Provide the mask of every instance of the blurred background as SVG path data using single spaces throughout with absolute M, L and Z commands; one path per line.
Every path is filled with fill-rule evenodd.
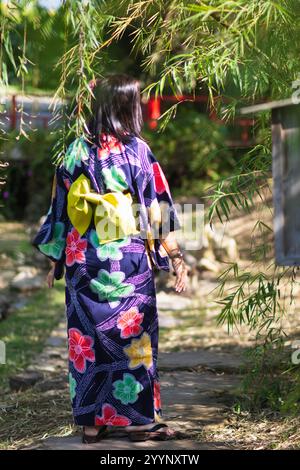
M 69 445 L 69 438 L 77 433 L 72 424 L 67 385 L 64 307 L 64 280 L 57 282 L 52 290 L 46 288 L 47 260 L 31 247 L 31 239 L 49 208 L 54 168 L 75 136 L 83 136 L 89 111 L 91 79 L 110 73 L 126 73 L 140 79 L 144 125 L 143 134 L 166 173 L 176 203 L 204 203 L 205 217 L 201 248 L 184 252 L 190 274 L 187 295 L 179 296 L 172 291 L 173 274 L 157 273 L 163 399 L 166 404 L 166 417 L 181 426 L 194 429 L 195 442 L 239 448 L 299 448 L 300 375 L 298 357 L 291 359 L 300 335 L 298 267 L 277 267 L 274 262 L 271 114 L 268 108 L 260 113 L 241 114 L 240 108 L 247 105 L 289 98 L 299 89 L 300 5 L 298 0 L 271 1 L 259 0 L 148 1 L 122 0 L 44 1 L 22 0 L 18 2 L 0 0 L 0 449 L 38 448 L 45 438 L 56 439 L 49 446 Z

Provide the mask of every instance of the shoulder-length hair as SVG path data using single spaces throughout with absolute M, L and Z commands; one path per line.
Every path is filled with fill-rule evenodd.
M 123 143 L 128 143 L 131 135 L 142 138 L 140 134 L 143 123 L 140 92 L 140 81 L 126 74 L 109 74 L 102 78 L 95 79 L 92 89 L 93 95 L 91 105 L 92 116 L 88 124 L 89 134 L 90 132 L 89 140 L 101 147 L 101 136 L 104 134 L 110 134 Z

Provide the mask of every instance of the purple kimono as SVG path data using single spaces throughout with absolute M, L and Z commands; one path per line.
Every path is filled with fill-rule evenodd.
M 105 424 L 121 426 L 149 424 L 158 420 L 161 414 L 160 387 L 157 366 L 158 342 L 158 321 L 153 268 L 169 270 L 169 259 L 159 240 L 145 242 L 145 233 L 154 222 L 161 227 L 162 223 L 158 215 L 158 203 L 165 202 L 169 209 L 169 231 L 180 229 L 180 225 L 164 173 L 147 143 L 133 135 L 127 144 L 121 143 L 108 134 L 102 148 L 89 144 L 82 138 L 75 139 L 67 150 L 62 164 L 56 168 L 53 182 L 51 204 L 44 223 L 40 227 L 32 242 L 39 251 L 56 263 L 55 277 L 60 278 L 65 270 L 65 296 L 68 336 L 70 393 L 75 424 L 89 426 Z M 85 232 L 80 234 L 68 215 L 68 194 L 71 186 L 82 174 L 87 178 L 93 191 L 103 195 L 109 191 L 130 192 L 133 198 L 146 209 L 141 221 L 141 233 L 100 244 L 93 218 Z

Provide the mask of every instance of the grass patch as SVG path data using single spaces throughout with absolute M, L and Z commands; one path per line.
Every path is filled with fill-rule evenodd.
M 6 364 L 0 366 L 0 388 L 7 386 L 9 376 L 23 369 L 29 365 L 33 357 L 42 351 L 45 342 L 52 330 L 59 321 L 64 311 L 65 288 L 63 279 L 55 284 L 55 288 L 51 289 L 46 287 L 32 294 L 29 303 L 23 307 L 11 313 L 9 317 L 0 323 L 0 339 L 6 343 Z
M 29 240 L 29 236 L 26 232 L 26 228 L 24 224 L 16 222 L 0 222 L 0 251 L 13 260 L 17 259 L 19 254 L 21 253 L 27 256 L 33 252 L 33 248 Z
M 0 339 L 5 342 L 6 348 L 6 364 L 0 364 L 0 387 L 7 387 L 9 376 L 27 367 L 36 354 L 41 352 L 45 342 L 52 330 L 56 325 L 64 312 L 65 290 L 64 280 L 55 283 L 55 287 L 52 289 L 45 287 L 30 294 L 28 303 L 21 308 L 17 309 L 10 314 L 8 318 L 0 322 Z M 0 252 L 6 255 L 10 261 L 8 264 L 10 269 L 15 270 L 15 261 L 21 253 L 27 258 L 31 256 L 33 249 L 24 223 L 12 221 L 0 222 Z M 6 269 L 5 261 L 2 269 Z
M 253 413 L 244 413 L 241 415 L 235 415 L 232 410 L 227 412 L 227 424 L 210 429 L 198 437 L 204 442 L 225 442 L 233 445 L 240 450 L 300 450 L 300 434 L 299 427 L 300 421 L 298 416 L 293 418 L 279 415 L 278 413 L 267 412 Z
M 159 331 L 159 347 L 161 352 L 176 352 L 190 348 L 197 347 L 197 342 L 201 334 L 205 318 L 205 309 L 200 307 L 196 308 L 192 308 L 181 311 L 171 311 L 163 310 L 159 313 L 161 318 L 165 315 L 172 317 L 175 321 L 178 320 L 178 324 L 170 327 L 164 327 L 160 326 Z
M 5 400 L 6 408 L 0 409 L 0 450 L 16 450 L 34 444 L 50 436 L 66 436 L 76 433 L 76 428 L 72 423 L 71 407 L 69 393 L 67 386 L 63 389 L 56 389 L 43 393 L 32 388 L 25 391 L 0 397 L 1 401 Z M 59 373 L 56 377 L 59 378 Z

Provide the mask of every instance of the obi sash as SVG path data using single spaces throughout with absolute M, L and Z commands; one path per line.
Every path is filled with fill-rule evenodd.
M 121 192 L 110 192 L 103 194 L 99 194 L 91 189 L 90 180 L 82 173 L 72 184 L 69 189 L 67 200 L 67 212 L 70 220 L 81 236 L 87 231 L 93 217 L 96 231 L 100 244 L 123 238 L 130 235 L 138 234 L 136 223 L 132 208 L 132 197 L 130 192 L 125 193 Z

